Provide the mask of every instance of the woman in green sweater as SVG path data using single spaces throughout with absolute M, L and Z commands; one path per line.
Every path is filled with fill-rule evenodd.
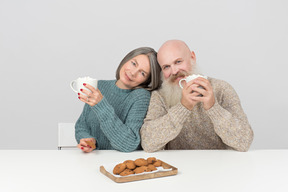
M 78 144 L 78 148 L 85 152 L 90 152 L 94 150 L 94 143 L 97 149 L 112 149 L 124 152 L 130 152 L 141 148 L 140 143 L 140 135 L 139 131 L 143 123 L 149 105 L 150 97 L 150 91 L 159 88 L 161 83 L 160 76 L 160 67 L 157 61 L 157 54 L 152 48 L 146 47 L 142 47 L 132 51 L 125 56 L 118 67 L 116 74 L 116 80 L 99 80 L 97 90 L 87 83 L 83 85 L 91 91 L 83 90 L 78 94 L 78 98 L 85 103 L 83 111 L 76 123 L 75 128 L 75 134 Z M 93 143 L 89 145 L 89 141 Z

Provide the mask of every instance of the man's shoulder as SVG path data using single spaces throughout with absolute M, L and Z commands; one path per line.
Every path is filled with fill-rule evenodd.
M 215 89 L 217 88 L 220 89 L 232 88 L 232 87 L 228 82 L 224 80 L 218 79 L 212 77 L 208 77 L 208 79 L 212 87 Z
M 155 90 L 151 92 L 151 97 L 156 98 L 163 98 L 163 96 L 161 94 L 160 89 L 156 90 Z
M 214 78 L 208 78 L 209 82 L 210 82 L 212 87 L 214 91 L 215 96 L 219 99 L 217 100 L 222 100 L 224 96 L 225 97 L 234 97 L 234 98 L 238 97 L 238 96 L 235 90 L 232 86 L 231 84 L 230 84 L 226 81 Z

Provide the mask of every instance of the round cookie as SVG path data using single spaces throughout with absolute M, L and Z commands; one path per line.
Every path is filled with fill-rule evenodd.
M 132 170 L 136 168 L 136 166 L 134 162 L 135 161 L 130 160 L 126 160 L 125 162 L 124 160 L 124 165 L 125 163 L 127 168 Z
M 113 173 L 118 175 L 123 171 L 126 169 L 126 164 L 122 163 L 118 164 L 114 167 L 113 172 Z
M 137 159 L 134 161 L 135 165 L 140 167 L 143 166 L 147 166 L 148 164 L 147 160 L 143 159 L 144 158 L 140 158 L 138 159 Z
M 156 167 L 160 167 L 162 165 L 162 161 L 160 160 L 158 160 L 154 163 L 152 164 Z
M 134 169 L 135 174 L 143 173 L 144 172 L 148 172 L 149 170 L 147 166 L 143 166 L 139 167 L 136 167 L 138 168 Z
M 134 171 L 129 169 L 126 169 L 120 173 L 120 176 L 125 176 L 129 175 L 134 174 Z
M 150 169 L 152 171 L 157 170 L 157 169 L 154 165 L 150 164 L 148 165 L 148 169 Z
M 154 157 L 149 157 L 147 160 L 148 164 L 154 164 L 152 163 L 156 162 L 156 158 Z

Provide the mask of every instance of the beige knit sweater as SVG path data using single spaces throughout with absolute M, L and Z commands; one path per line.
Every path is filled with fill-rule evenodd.
M 159 90 L 152 92 L 149 108 L 143 125 L 140 131 L 141 135 L 141 142 L 143 149 L 147 152 L 154 152 L 165 148 L 166 149 L 232 149 L 240 151 L 247 151 L 249 148 L 253 140 L 253 133 L 246 116 L 241 106 L 239 98 L 237 94 L 231 85 L 224 81 L 212 78 L 208 78 L 213 88 L 215 99 L 215 105 L 206 111 L 202 106 L 202 103 L 199 103 L 190 111 L 183 106 L 180 102 L 171 108 L 168 108 L 164 98 Z

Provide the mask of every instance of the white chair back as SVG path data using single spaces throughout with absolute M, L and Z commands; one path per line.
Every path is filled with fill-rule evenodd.
M 67 149 L 76 149 L 77 147 L 77 142 L 75 138 L 75 123 L 58 123 L 58 150 Z

